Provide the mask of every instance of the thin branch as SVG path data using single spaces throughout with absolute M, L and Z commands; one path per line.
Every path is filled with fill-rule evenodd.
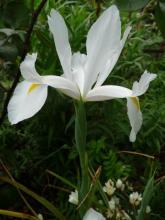
M 146 157 L 152 159 L 153 160 L 156 158 L 154 156 L 142 153 L 138 152 L 128 151 L 120 151 L 117 153 L 122 154 L 123 153 L 130 154 L 138 156 Z
M 165 180 L 165 175 L 163 176 L 162 176 L 157 179 L 156 180 L 157 183 L 159 183 L 163 180 Z
M 23 49 L 20 62 L 22 62 L 24 59 L 29 49 L 30 44 L 30 40 L 33 30 L 34 26 L 37 21 L 37 19 L 39 15 L 47 0 L 42 0 L 40 4 L 37 9 L 33 12 L 31 22 L 28 29 L 26 33 Z M 11 87 L 7 94 L 6 99 L 5 99 L 3 108 L 2 113 L 0 117 L 0 125 L 2 124 L 7 113 L 7 107 L 13 92 L 16 87 L 18 82 L 21 75 L 20 71 L 18 69 L 18 71 L 13 82 Z

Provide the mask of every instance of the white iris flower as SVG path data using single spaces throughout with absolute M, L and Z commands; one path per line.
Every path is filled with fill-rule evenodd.
M 72 54 L 69 42 L 67 28 L 63 18 L 58 12 L 52 9 L 48 20 L 49 28 L 53 35 L 57 53 L 59 57 L 63 71 L 63 76 L 57 76 L 53 75 L 49 76 L 40 76 L 35 69 L 35 63 L 37 58 L 37 54 L 28 54 L 20 66 L 21 74 L 25 80 L 18 84 L 8 106 L 8 113 L 9 121 L 14 124 L 31 117 L 39 111 L 46 101 L 47 95 L 47 87 L 50 86 L 58 89 L 65 94 L 77 100 L 90 101 L 99 101 L 108 100 L 116 98 L 127 98 L 128 115 L 132 129 L 130 136 L 130 141 L 135 141 L 137 132 L 138 132 L 142 124 L 142 115 L 140 109 L 139 101 L 137 97 L 145 93 L 148 88 L 150 82 L 157 76 L 146 71 L 145 71 L 139 82 L 134 82 L 132 90 L 121 86 L 111 85 L 102 85 L 115 65 L 119 57 L 131 28 L 127 27 L 121 39 L 121 23 L 118 8 L 113 5 L 102 13 L 102 14 L 92 26 L 87 35 L 86 48 L 87 54 L 82 54 L 78 52 Z

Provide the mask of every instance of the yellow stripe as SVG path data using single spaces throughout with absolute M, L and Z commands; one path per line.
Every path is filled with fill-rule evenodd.
M 34 90 L 40 86 L 40 84 L 34 83 L 32 83 L 29 88 L 28 90 L 28 94 L 29 94 Z
M 133 103 L 137 109 L 137 110 L 141 110 L 140 109 L 139 99 L 136 97 L 131 97 L 131 99 Z

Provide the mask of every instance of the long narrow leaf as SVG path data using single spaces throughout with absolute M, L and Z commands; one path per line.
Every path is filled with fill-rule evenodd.
M 67 185 L 75 189 L 78 188 L 76 186 L 69 181 L 63 177 L 59 175 L 52 171 L 48 170 L 46 170 L 46 172 L 60 180 Z
M 0 180 L 8 183 L 16 187 L 30 196 L 41 204 L 46 208 L 55 216 L 60 220 L 66 220 L 66 219 L 58 209 L 51 203 L 43 197 L 37 194 L 29 189 L 23 185 L 17 182 L 12 180 L 7 177 L 4 177 L 0 176 Z
M 146 207 L 148 206 L 151 199 L 153 195 L 154 187 L 154 177 L 152 176 L 148 181 L 143 194 L 143 197 L 140 209 L 138 213 L 138 217 L 137 215 L 136 220 L 144 220 L 146 212 Z
M 28 214 L 23 213 L 19 212 L 4 210 L 0 209 L 0 215 L 4 215 L 8 216 L 15 217 L 23 219 L 34 220 L 38 220 L 38 218 L 30 215 Z

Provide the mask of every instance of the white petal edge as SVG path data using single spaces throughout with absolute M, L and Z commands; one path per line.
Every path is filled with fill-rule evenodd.
M 91 27 L 87 35 L 86 47 L 87 51 L 86 77 L 85 81 L 86 83 L 86 87 L 85 91 L 89 90 L 96 80 L 98 75 L 101 70 L 103 65 L 105 65 L 105 56 L 109 51 L 114 49 L 115 48 L 120 44 L 121 30 L 121 24 L 120 20 L 119 11 L 115 5 L 113 5 L 104 11 L 102 14 Z
M 95 87 L 100 86 L 102 85 L 110 73 L 113 69 L 118 60 L 124 46 L 127 38 L 131 30 L 131 28 L 132 27 L 128 26 L 125 31 L 122 39 L 120 42 L 120 45 L 115 50 L 111 50 L 109 54 L 107 55 L 107 59 L 106 63 L 100 73 L 97 80 Z
M 41 109 L 45 102 L 47 97 L 47 86 L 45 85 L 40 85 L 36 88 L 32 90 L 34 91 L 29 92 L 29 90 L 32 84 L 31 82 L 23 81 L 18 84 L 10 101 L 8 105 L 8 117 L 11 124 L 16 124 L 21 121 L 25 119 L 27 119 L 33 116 L 34 115 Z
M 70 44 L 69 45 L 68 32 L 67 27 L 63 18 L 56 10 L 52 9 L 50 13 L 50 16 L 48 16 L 48 22 L 50 30 L 51 31 L 53 35 L 57 53 L 59 57 L 65 76 L 70 77 L 71 65 L 71 58 L 72 56 Z
M 40 76 L 37 72 L 35 68 L 35 64 L 37 57 L 37 53 L 33 53 L 31 54 L 27 54 L 24 60 L 20 65 L 20 70 L 22 75 L 25 80 L 35 82 L 40 82 Z
M 143 122 L 142 115 L 142 114 L 140 110 L 139 100 L 138 97 L 130 97 L 132 98 L 127 98 L 127 112 L 131 127 L 130 137 L 129 138 L 131 142 L 135 142 L 137 133 L 138 133 L 142 125 L 142 120 Z
M 102 101 L 117 98 L 126 98 L 132 96 L 132 90 L 129 89 L 121 86 L 110 85 L 107 85 L 103 86 L 97 87 L 89 91 L 87 95 L 84 99 L 86 101 Z
M 50 76 L 42 76 L 42 83 L 46 85 L 48 85 L 56 89 L 58 89 L 66 95 L 72 98 L 76 99 L 80 99 L 80 93 L 77 86 L 70 80 L 60 76 L 48 75 Z
M 86 212 L 86 213 L 84 217 L 83 216 L 83 220 L 106 220 L 104 216 L 100 213 L 91 208 Z
M 156 74 L 150 73 L 146 70 L 145 71 L 142 75 L 138 83 L 137 81 L 134 82 L 132 90 L 133 90 L 133 96 L 139 96 L 144 94 L 147 90 L 151 81 L 153 81 L 157 76 Z

